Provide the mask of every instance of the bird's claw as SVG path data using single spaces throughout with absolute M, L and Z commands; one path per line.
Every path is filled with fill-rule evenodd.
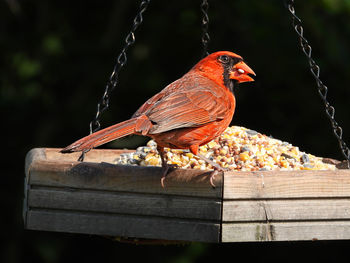
M 164 182 L 167 175 L 169 171 L 169 169 L 175 169 L 179 167 L 177 164 L 166 164 L 166 165 L 163 169 L 163 173 L 161 179 L 161 184 L 162 188 L 165 188 Z
M 226 172 L 230 170 L 229 168 L 225 168 L 220 166 L 221 167 L 214 167 L 214 169 L 212 173 L 211 171 L 210 178 L 210 183 L 213 188 L 216 188 L 216 186 L 213 181 L 214 181 L 216 175 L 220 172 Z
M 218 170 L 214 170 L 210 175 L 210 183 L 213 188 L 216 188 L 216 186 L 213 181 L 214 180 L 216 175 L 218 174 Z
M 164 187 L 165 189 L 164 181 L 166 176 L 163 175 L 161 178 L 160 182 L 163 189 Z

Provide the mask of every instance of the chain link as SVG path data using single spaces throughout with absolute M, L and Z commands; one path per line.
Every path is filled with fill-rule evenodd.
M 202 37 L 203 53 L 203 57 L 209 55 L 208 48 L 208 44 L 210 40 L 210 37 L 208 31 L 209 21 L 208 12 L 209 4 L 207 0 L 202 0 L 202 2 L 200 6 L 201 7 L 202 17 Z
M 312 48 L 307 40 L 304 36 L 304 30 L 302 26 L 302 22 L 300 18 L 295 14 L 294 0 L 288 0 L 286 3 L 288 10 L 292 17 L 292 22 L 294 29 L 298 36 L 301 49 L 308 59 L 310 70 L 315 79 L 318 88 L 318 92 L 323 102 L 325 107 L 325 111 L 331 123 L 332 128 L 335 136 L 339 142 L 339 146 L 344 157 L 346 158 L 348 167 L 350 170 L 350 150 L 343 139 L 343 131 L 342 129 L 335 119 L 335 107 L 331 106 L 327 99 L 328 88 L 323 83 L 320 79 L 320 68 L 317 64 L 312 57 Z
M 117 62 L 108 81 L 104 92 L 102 97 L 98 103 L 97 106 L 96 114 L 94 118 L 90 123 L 90 134 L 91 134 L 97 131 L 101 128 L 100 120 L 102 113 L 106 111 L 109 107 L 110 96 L 112 91 L 116 88 L 119 80 L 119 73 L 122 68 L 126 65 L 127 61 L 127 55 L 126 53 L 130 46 L 135 43 L 135 32 L 140 25 L 143 21 L 143 14 L 146 10 L 151 0 L 142 0 L 139 7 L 139 10 L 133 21 L 132 29 L 128 34 L 125 39 L 125 45 L 120 53 L 117 58 Z M 84 150 L 78 160 L 79 161 L 83 161 L 86 153 L 90 150 Z

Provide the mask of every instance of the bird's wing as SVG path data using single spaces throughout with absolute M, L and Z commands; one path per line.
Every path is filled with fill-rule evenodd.
M 166 96 L 165 90 L 164 90 L 159 93 L 156 94 L 145 102 L 133 115 L 132 118 L 138 117 L 145 114 L 147 112 L 159 101 L 165 96 Z
M 151 121 L 154 124 L 150 131 L 151 134 L 155 134 L 172 130 L 174 129 L 190 127 L 197 127 L 224 118 L 227 111 L 234 105 L 230 105 L 227 95 L 223 87 L 221 87 L 209 79 L 200 78 L 195 81 L 177 81 L 170 85 L 164 90 L 147 101 L 133 116 L 137 116 L 145 114 Z

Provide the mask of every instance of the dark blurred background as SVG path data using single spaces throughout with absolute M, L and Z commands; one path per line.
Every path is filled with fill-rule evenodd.
M 22 209 L 24 166 L 25 154 L 33 147 L 62 147 L 89 133 L 89 121 L 94 117 L 97 103 L 101 96 L 138 8 L 139 1 L 82 1 L 8 0 L 0 2 L 0 69 L 1 105 L 3 137 L 1 206 L 2 248 L 0 262 L 62 262 L 75 261 L 116 262 L 124 257 L 129 261 L 139 260 L 157 262 L 210 262 L 230 257 L 233 261 L 243 256 L 245 261 L 250 260 L 275 262 L 288 261 L 339 261 L 340 257 L 346 255 L 350 243 L 346 241 L 227 244 L 223 245 L 195 244 L 176 246 L 139 246 L 117 243 L 101 237 L 82 235 L 28 231 L 23 230 Z M 306 60 L 299 47 L 296 35 L 291 26 L 291 18 L 282 1 L 238 0 L 210 1 L 210 36 L 209 51 L 230 50 L 242 55 L 257 74 L 256 82 L 242 85 L 236 90 L 237 108 L 232 124 L 244 126 L 292 143 L 302 150 L 316 155 L 342 159 L 337 142 L 333 134 Z M 144 16 L 144 22 L 136 33 L 136 43 L 128 52 L 128 64 L 120 73 L 120 82 L 111 99 L 111 107 L 102 117 L 102 127 L 127 119 L 148 98 L 185 73 L 200 59 L 202 51 L 199 1 L 152 1 Z M 350 0 L 310 0 L 297 2 L 296 11 L 303 21 L 306 36 L 313 48 L 313 56 L 321 68 L 321 79 L 329 88 L 328 96 L 330 103 L 336 107 L 336 118 L 343 128 L 345 141 L 350 142 L 349 104 L 350 100 Z M 132 137 L 107 146 L 134 148 L 146 142 L 139 137 Z

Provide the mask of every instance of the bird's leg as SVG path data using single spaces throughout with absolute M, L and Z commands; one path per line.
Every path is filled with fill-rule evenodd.
M 160 156 L 161 160 L 162 170 L 161 185 L 164 189 L 165 186 L 164 185 L 165 176 L 166 177 L 170 167 L 171 168 L 178 167 L 175 165 L 169 165 L 165 159 L 164 148 L 159 146 L 157 146 L 157 150 Z
M 209 164 L 213 167 L 214 171 L 211 173 L 210 178 L 210 183 L 213 188 L 215 188 L 216 187 L 213 181 L 218 172 L 223 172 L 227 170 L 218 164 L 206 157 L 199 153 L 199 145 L 191 145 L 189 148 L 190 151 L 195 155 Z
M 210 183 L 214 189 L 216 187 L 213 181 L 215 177 L 218 173 L 219 172 L 223 172 L 227 170 L 221 166 L 208 158 L 202 155 L 199 152 L 195 155 L 197 156 L 212 166 L 214 170 L 211 174 L 210 177 Z
M 219 171 L 225 171 L 225 168 L 224 168 L 217 163 L 216 163 L 208 158 L 204 156 L 199 153 L 198 152 L 197 156 L 215 168 Z

